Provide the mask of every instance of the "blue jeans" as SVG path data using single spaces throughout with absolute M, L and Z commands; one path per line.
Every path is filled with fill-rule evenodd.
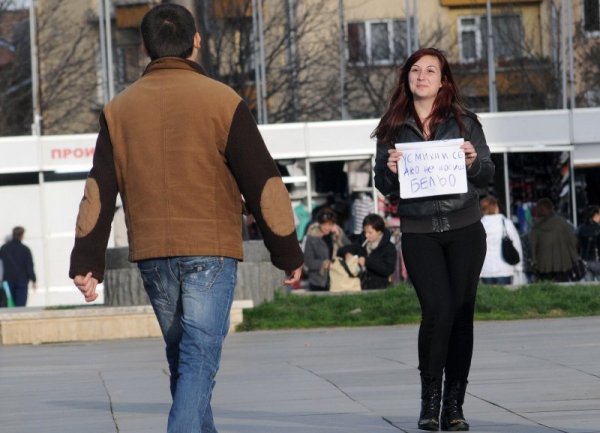
M 173 400 L 168 421 L 167 433 L 216 433 L 210 404 L 215 376 L 219 368 L 222 346 L 229 327 L 229 319 L 237 273 L 237 259 L 203 256 L 191 256 L 144 260 L 137 264 L 161 329 L 166 345 L 166 355 L 170 371 L 170 387 Z
M 482 277 L 481 279 L 482 283 L 486 284 L 495 285 L 511 285 L 512 283 L 513 277 L 511 276 L 504 276 L 500 277 Z
M 28 290 L 29 280 L 23 281 L 7 281 L 12 295 L 15 307 L 25 307 L 27 303 L 28 294 Z

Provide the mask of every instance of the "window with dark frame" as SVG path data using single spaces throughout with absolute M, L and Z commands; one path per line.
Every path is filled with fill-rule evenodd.
M 521 16 L 517 14 L 492 15 L 492 21 L 494 40 L 494 51 L 496 59 L 507 60 L 523 57 L 525 51 L 523 49 L 524 33 Z M 488 29 L 486 16 L 468 16 L 459 18 L 459 44 L 460 60 L 463 64 L 487 59 L 487 47 Z
M 347 23 L 347 41 L 348 63 L 355 65 L 365 65 L 369 64 L 382 65 L 397 64 L 405 60 L 406 56 L 406 20 L 369 20 L 371 21 L 351 22 Z
M 588 32 L 596 32 L 600 31 L 600 0 L 584 0 L 583 6 L 584 8 L 584 30 Z

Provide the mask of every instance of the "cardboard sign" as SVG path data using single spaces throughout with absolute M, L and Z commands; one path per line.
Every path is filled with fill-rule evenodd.
M 395 144 L 396 149 L 402 152 L 403 156 L 398 162 L 398 175 L 400 186 L 400 198 L 414 198 L 463 193 L 468 191 L 466 172 L 465 155 L 460 146 L 464 143 L 464 139 L 453 139 L 451 140 L 442 140 L 421 142 L 401 143 Z

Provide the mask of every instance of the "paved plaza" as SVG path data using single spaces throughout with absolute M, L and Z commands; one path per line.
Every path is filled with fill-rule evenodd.
M 298 331 L 235 333 L 228 336 L 213 401 L 216 422 L 220 433 L 379 433 L 416 432 L 420 390 L 416 354 L 417 325 L 381 327 L 325 329 Z M 10 346 L 0 346 L 0 433 L 164 433 L 170 401 L 162 341 L 158 339 L 137 339 L 108 342 Z M 501 322 L 476 322 L 476 345 L 465 410 L 473 432 L 488 433 L 600 433 L 600 317 Z

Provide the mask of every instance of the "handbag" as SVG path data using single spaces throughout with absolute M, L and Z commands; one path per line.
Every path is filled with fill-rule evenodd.
M 505 225 L 504 218 L 502 220 L 503 230 L 503 234 L 501 243 L 501 247 L 502 257 L 505 262 L 511 265 L 517 265 L 520 261 L 520 257 L 518 252 L 509 236 L 508 236 Z
M 573 269 L 572 267 L 571 272 L 571 280 L 574 281 L 579 281 L 583 279 L 585 277 L 587 270 L 586 262 L 580 258 L 574 263 Z
M 353 292 L 361 290 L 361 283 L 360 276 L 361 270 L 358 264 L 358 256 L 354 256 L 346 262 L 343 258 L 336 257 L 332 262 L 329 269 L 329 277 L 330 279 L 329 292 Z
M 3 296 L 0 297 L 1 301 L 0 302 L 0 306 L 3 307 L 9 307 L 7 308 L 15 307 L 14 301 L 7 281 L 5 281 L 0 283 L 2 286 L 0 289 L 0 291 L 2 291 Z

